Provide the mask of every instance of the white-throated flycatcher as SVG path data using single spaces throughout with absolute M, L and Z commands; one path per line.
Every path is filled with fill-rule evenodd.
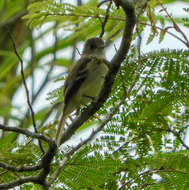
M 108 70 L 104 49 L 104 41 L 100 38 L 90 38 L 85 42 L 83 51 L 81 57 L 68 76 L 65 83 L 64 94 L 64 102 L 63 113 L 60 120 L 56 136 L 56 142 L 59 147 L 62 134 L 65 117 L 78 108 L 82 105 L 85 105 L 93 100 L 98 97 L 99 93 L 103 86 L 106 74 L 107 74 Z

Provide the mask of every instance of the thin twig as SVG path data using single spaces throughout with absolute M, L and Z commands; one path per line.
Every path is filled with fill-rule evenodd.
M 118 51 L 116 45 L 114 43 L 114 48 L 117 54 L 117 52 Z
M 130 139 L 124 143 L 118 148 L 114 151 L 113 152 L 112 154 L 114 154 L 118 152 L 124 147 L 130 143 L 134 140 L 138 138 L 136 137 L 132 137 L 134 138 Z
M 179 37 L 172 33 L 167 30 L 166 29 L 166 33 L 172 36 L 181 42 L 188 47 L 187 43 Z M 140 22 L 140 24 L 145 24 L 143 25 L 151 26 L 151 24 L 143 22 Z M 155 25 L 156 28 L 162 31 L 165 30 L 163 28 L 156 26 Z
M 78 48 L 77 47 L 75 48 L 80 56 L 81 56 L 81 54 Z
M 35 120 L 35 114 L 32 106 L 30 100 L 28 87 L 27 86 L 25 77 L 24 72 L 23 61 L 18 52 L 17 53 L 16 45 L 10 32 L 8 27 L 7 26 L 7 31 L 12 43 L 13 48 L 15 53 L 19 60 L 21 64 L 21 74 L 25 90 L 27 99 L 27 102 L 31 113 L 32 121 L 35 133 L 39 133 L 38 132 Z M 41 140 L 38 140 L 40 148 L 44 155 L 45 152 L 40 141 Z
M 185 40 L 186 42 L 185 43 L 188 48 L 189 48 L 189 43 L 188 39 L 182 30 L 181 30 L 177 24 L 168 12 L 167 10 L 159 0 L 158 2 L 168 17 L 168 19 L 169 17 L 172 22 L 175 30 L 181 34 Z
M 108 7 L 107 6 L 105 17 L 103 22 L 102 23 L 101 28 L 101 32 L 99 36 L 101 39 L 103 37 L 105 30 L 105 26 L 108 20 L 109 16 L 109 12 L 113 1 L 111 0 L 110 1 Z
M 105 3 L 111 0 L 104 0 L 100 2 L 97 6 L 98 8 Z
M 177 137 L 183 146 L 187 149 L 189 149 L 189 146 L 187 146 L 180 136 L 178 132 L 174 131 L 173 130 L 169 128 L 167 131 L 172 133 L 173 135 Z
M 49 70 L 48 71 L 43 81 L 35 94 L 33 95 L 31 103 L 33 105 L 37 98 L 37 96 L 38 98 L 40 94 L 47 84 L 49 80 L 50 76 L 53 71 L 53 64 L 56 60 L 57 56 L 56 53 L 58 45 L 58 40 L 57 31 L 55 35 L 55 40 L 53 54 L 53 61 L 51 61 Z M 53 27 L 56 28 L 58 24 L 57 21 Z M 25 115 L 27 116 L 29 111 L 28 109 Z M 41 127 L 43 122 L 43 120 L 40 125 Z
M 52 140 L 49 138 L 43 135 L 37 133 L 31 132 L 30 131 L 15 127 L 11 127 L 5 126 L 1 124 L 0 125 L 0 129 L 1 129 L 5 131 L 10 131 L 25 135 L 28 137 L 34 138 L 45 141 L 46 142 L 49 144 Z
M 57 58 L 57 54 L 56 54 L 58 46 L 58 38 L 57 31 L 55 35 L 55 40 L 53 54 L 53 61 L 51 63 L 49 70 L 46 75 L 45 78 L 42 83 L 38 90 L 32 99 L 32 104 L 34 103 L 39 95 L 45 87 L 47 83 L 49 80 L 50 76 L 53 71 L 53 64 L 56 60 Z M 39 127 L 40 128 L 45 122 L 49 117 L 53 111 L 57 106 L 59 104 L 55 104 L 57 105 L 54 105 L 52 109 L 50 109 L 50 110 L 46 115 L 45 117 L 40 124 Z M 58 24 L 56 21 L 54 28 L 56 28 Z

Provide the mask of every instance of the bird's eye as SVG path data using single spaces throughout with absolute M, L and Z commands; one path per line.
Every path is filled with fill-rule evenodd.
M 91 44 L 90 49 L 93 50 L 96 48 L 95 44 Z

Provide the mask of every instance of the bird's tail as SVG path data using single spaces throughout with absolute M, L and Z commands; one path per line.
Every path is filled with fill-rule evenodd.
M 64 131 L 65 119 L 65 117 L 63 113 L 60 120 L 60 121 L 58 125 L 58 128 L 56 134 L 55 141 L 58 147 L 61 145 L 61 138 Z

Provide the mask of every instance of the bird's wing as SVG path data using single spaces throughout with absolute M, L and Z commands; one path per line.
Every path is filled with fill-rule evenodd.
M 74 94 L 76 94 L 81 85 L 86 78 L 88 73 L 87 65 L 91 60 L 93 58 L 89 57 L 84 57 L 80 59 L 79 59 L 77 63 L 68 76 L 68 77 L 65 83 L 64 94 L 64 101 L 66 105 L 68 101 Z

